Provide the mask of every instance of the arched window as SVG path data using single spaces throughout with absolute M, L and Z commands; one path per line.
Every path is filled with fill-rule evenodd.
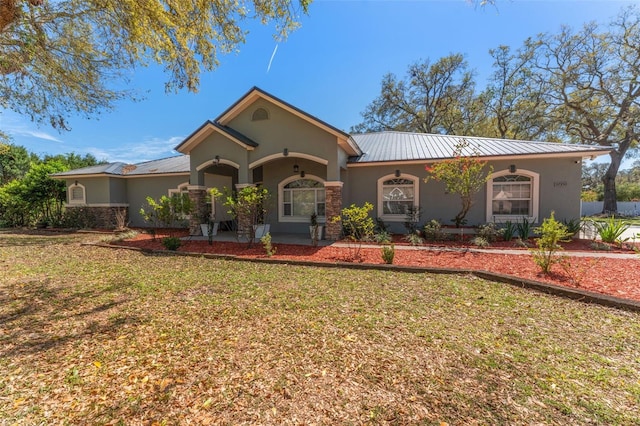
M 419 205 L 418 177 L 403 174 L 399 176 L 393 175 L 384 176 L 378 180 L 378 215 L 383 219 L 389 221 L 406 221 L 407 215 L 413 207 Z
M 296 176 L 285 180 L 279 184 L 279 220 L 285 222 L 309 222 L 310 217 L 313 213 L 317 214 L 319 220 L 324 220 L 325 212 L 325 192 L 324 183 L 319 177 L 307 175 L 304 179 Z
M 534 221 L 538 218 L 539 195 L 539 174 L 524 170 L 519 170 L 513 173 L 507 170 L 492 174 L 492 178 L 488 181 L 487 196 L 487 222 L 497 222 L 516 221 L 525 218 L 530 221 Z
M 252 117 L 252 121 L 268 120 L 269 118 L 269 114 L 267 110 L 263 108 L 258 108 L 253 112 Z
M 86 197 L 85 186 L 76 182 L 68 187 L 68 203 L 78 205 L 82 204 L 86 204 Z

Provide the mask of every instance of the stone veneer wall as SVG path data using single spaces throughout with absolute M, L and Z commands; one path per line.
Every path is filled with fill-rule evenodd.
M 75 215 L 79 222 L 83 222 L 94 228 L 113 229 L 117 228 L 118 224 L 116 218 L 117 212 L 124 210 L 125 212 L 125 227 L 128 222 L 129 212 L 128 207 L 124 206 L 112 207 L 71 206 L 67 205 L 66 208 L 70 215 Z
M 342 225 L 341 221 L 334 222 L 332 219 L 337 216 L 340 216 L 342 208 L 342 186 L 341 182 L 338 184 L 333 184 L 329 182 L 325 184 L 325 214 L 326 220 L 325 237 L 329 240 L 336 240 L 340 239 L 342 232 Z
M 198 236 L 202 235 L 202 231 L 200 225 L 202 222 L 202 217 L 206 210 L 206 190 L 202 189 L 189 189 L 188 194 L 194 208 L 194 210 L 190 216 L 189 223 L 189 234 L 193 236 Z

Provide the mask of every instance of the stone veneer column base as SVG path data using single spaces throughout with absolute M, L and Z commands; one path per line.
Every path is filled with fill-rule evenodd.
M 339 181 L 329 181 L 324 183 L 325 189 L 325 215 L 326 219 L 325 228 L 325 235 L 326 239 L 335 241 L 341 238 L 342 232 L 342 221 L 337 221 L 333 218 L 340 217 L 342 208 L 342 192 L 343 182 Z
M 206 211 L 206 188 L 199 186 L 188 186 L 188 194 L 193 206 L 193 211 L 190 216 L 189 223 L 189 234 L 193 236 L 199 236 L 203 235 L 200 225 L 202 222 L 202 218 Z

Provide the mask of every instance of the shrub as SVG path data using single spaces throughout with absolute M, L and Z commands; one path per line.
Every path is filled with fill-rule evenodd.
M 556 254 L 557 250 L 563 250 L 559 243 L 568 240 L 570 235 L 565 225 L 554 219 L 554 212 L 552 212 L 550 218 L 545 218 L 541 226 L 535 229 L 535 232 L 540 234 L 540 238 L 536 238 L 537 248 L 533 253 L 534 261 L 541 269 L 543 273 L 548 274 L 553 264 L 559 262 L 560 258 Z
M 428 241 L 441 241 L 445 239 L 445 234 L 442 230 L 441 224 L 437 219 L 433 219 L 424 225 L 423 232 L 424 238 Z
M 351 251 L 349 260 L 361 260 L 361 253 L 362 242 L 371 239 L 373 236 L 375 226 L 373 220 L 369 215 L 369 212 L 374 209 L 371 203 L 365 202 L 363 206 L 359 207 L 354 204 L 341 210 L 341 215 L 331 218 L 332 222 L 341 222 L 344 236 L 354 244 L 349 247 Z
M 407 234 L 404 238 L 406 241 L 415 246 L 420 245 L 424 242 L 423 238 L 418 234 L 415 232 L 413 233 Z
M 269 232 L 268 232 L 262 236 L 260 240 L 266 253 L 267 257 L 270 257 L 275 254 L 277 249 L 272 244 L 272 240 L 271 236 Z
M 477 236 L 485 239 L 489 243 L 497 241 L 499 237 L 503 234 L 503 230 L 496 227 L 495 223 L 487 223 L 478 227 Z
M 600 236 L 602 241 L 606 243 L 616 243 L 620 244 L 628 239 L 621 240 L 621 236 L 630 226 L 629 222 L 617 219 L 613 216 L 611 216 L 603 222 L 595 221 L 592 222 L 594 227 Z
M 485 248 L 490 246 L 490 244 L 488 240 L 484 237 L 480 236 L 476 236 L 471 240 L 471 244 L 480 248 Z
M 517 227 L 514 223 L 510 221 L 506 221 L 503 228 L 502 229 L 502 236 L 505 242 L 506 241 L 511 241 L 514 237 L 516 234 Z
M 395 248 L 393 244 L 391 245 L 386 245 L 381 248 L 381 254 L 383 261 L 387 264 L 392 264 L 395 256 Z
M 389 243 L 391 242 L 391 234 L 385 230 L 386 231 L 379 231 L 375 234 L 374 235 L 374 241 L 375 241 L 380 244 Z
M 566 218 L 563 222 L 567 230 L 572 237 L 579 233 L 582 229 L 582 221 L 579 219 L 573 219 L 567 220 Z
M 531 234 L 532 228 L 532 222 L 529 222 L 527 218 L 526 217 L 522 217 L 522 221 L 516 224 L 517 234 L 520 239 L 524 241 L 528 239 Z
M 174 251 L 178 249 L 182 244 L 181 240 L 177 237 L 166 237 L 162 239 L 162 244 L 167 250 Z

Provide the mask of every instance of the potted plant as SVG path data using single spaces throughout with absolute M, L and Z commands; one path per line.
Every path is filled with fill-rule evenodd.
M 318 241 L 322 239 L 323 230 L 323 226 L 318 224 L 317 215 L 315 212 L 310 216 L 310 223 L 309 230 L 313 245 L 316 246 Z
M 207 197 L 211 204 L 207 203 L 207 204 L 201 213 L 201 224 L 200 224 L 203 237 L 208 235 L 210 244 L 212 241 L 212 237 L 216 235 L 218 231 L 219 227 L 219 222 L 215 222 L 214 204 L 216 199 L 222 193 L 216 188 L 209 189 Z

